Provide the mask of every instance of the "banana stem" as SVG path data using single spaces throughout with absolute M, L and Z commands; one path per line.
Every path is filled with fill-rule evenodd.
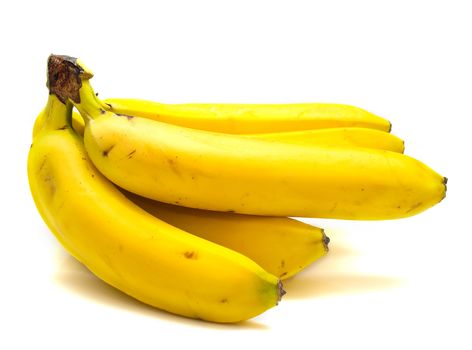
M 72 120 L 72 104 L 69 100 L 65 104 L 54 94 L 50 94 L 46 105 L 42 113 L 43 113 L 44 123 L 39 132 L 47 130 L 61 130 L 71 126 Z
M 77 65 L 77 59 L 69 56 L 59 55 L 50 55 L 48 59 L 48 63 L 47 86 L 51 94 L 56 95 L 61 102 L 65 104 L 69 99 L 75 102 L 80 102 L 79 90 L 82 84 L 81 74 L 85 72 L 81 67 Z M 88 73 L 87 76 L 91 76 Z
M 56 95 L 59 100 L 64 104 L 68 101 L 72 101 L 84 118 L 86 122 L 91 119 L 96 115 L 104 114 L 109 107 L 105 104 L 96 98 L 96 96 L 88 80 L 93 77 L 93 73 L 87 68 L 76 58 L 63 55 L 50 55 L 48 59 L 48 73 L 47 86 L 51 94 Z M 84 109 L 81 102 L 85 102 L 86 108 Z M 94 96 L 93 100 L 90 96 Z
M 97 98 L 95 93 L 89 81 L 87 80 L 82 80 L 82 85 L 79 91 L 80 102 L 74 104 L 80 113 L 84 118 L 85 122 L 89 121 L 104 114 L 109 111 L 109 106 L 104 103 Z

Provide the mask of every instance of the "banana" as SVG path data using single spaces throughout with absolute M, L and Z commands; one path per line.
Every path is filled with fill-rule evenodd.
M 278 143 L 242 138 L 238 136 L 191 129 L 143 118 L 117 115 L 104 109 L 105 104 L 95 96 L 88 78 L 74 78 L 83 84 L 71 100 L 86 120 L 84 139 L 86 149 L 95 166 L 114 183 L 131 192 L 167 203 L 202 209 L 271 216 L 289 216 L 372 220 L 402 218 L 417 214 L 436 204 L 444 198 L 446 189 L 444 178 L 419 161 L 405 155 L 384 150 L 311 147 Z M 76 61 L 77 70 L 85 69 Z
M 182 207 L 163 203 L 144 198 L 122 190 L 126 197 L 155 217 L 183 230 L 236 251 L 252 259 L 268 272 L 283 280 L 293 276 L 313 262 L 327 254 L 329 239 L 322 229 L 288 218 L 257 216 L 209 211 Z M 41 112 L 35 123 L 33 137 L 35 137 L 44 124 L 44 117 L 48 114 Z M 73 130 L 77 130 L 73 120 L 83 120 L 80 115 L 74 113 L 72 117 Z
M 268 272 L 282 279 L 291 277 L 316 260 L 325 255 L 328 251 L 329 238 L 325 235 L 323 230 L 293 219 L 285 218 L 256 216 L 230 213 L 223 213 L 182 207 L 159 202 L 125 192 L 127 197 L 149 213 L 166 222 L 183 230 L 241 253 L 255 261 Z
M 360 127 L 376 129 L 389 132 L 392 124 L 387 120 L 360 108 L 348 105 L 340 104 L 314 103 L 284 104 L 166 104 L 137 99 L 128 99 L 112 98 L 104 101 L 111 111 L 115 113 L 146 118 L 186 127 L 223 133 L 242 134 L 266 133 L 340 127 Z
M 101 279 L 142 302 L 179 315 L 217 322 L 236 322 L 253 317 L 276 305 L 284 293 L 279 279 L 267 272 L 252 260 L 236 252 L 188 233 L 152 216 L 129 200 L 96 169 L 87 156 L 81 138 L 71 129 L 71 106 L 62 102 L 78 97 L 73 93 L 75 83 L 68 80 L 68 76 L 83 77 L 87 74 L 79 69 L 73 58 L 61 56 L 51 56 L 48 62 L 48 83 L 51 93 L 45 110 L 44 125 L 34 139 L 28 156 L 28 175 L 31 192 L 39 212 L 51 230 L 68 251 Z
M 381 149 L 402 153 L 404 152 L 404 141 L 396 136 L 392 134 L 373 129 L 357 127 L 339 127 L 337 128 L 315 129 L 307 130 L 257 134 L 250 134 L 240 135 L 245 137 L 270 141 L 311 146 L 353 147 L 363 147 Z M 72 120 L 73 129 L 83 137 L 85 125 L 82 117 L 77 113 L 73 111 Z M 41 114 L 36 120 L 33 130 L 33 135 L 37 133 L 42 123 Z

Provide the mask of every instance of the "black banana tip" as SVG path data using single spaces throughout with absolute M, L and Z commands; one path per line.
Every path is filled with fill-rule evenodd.
M 447 177 L 443 177 L 443 181 L 444 189 L 443 197 L 439 200 L 441 201 L 446 197 L 447 187 L 448 178 Z
M 80 103 L 80 98 L 79 91 L 82 86 L 82 79 L 89 79 L 93 76 L 92 73 L 82 67 L 78 62 L 77 58 L 65 55 L 57 55 L 51 54 L 48 59 L 47 66 L 47 84 L 50 94 L 53 94 L 57 96 L 61 102 L 66 103 L 69 99 L 76 103 Z
M 277 285 L 277 296 L 278 296 L 277 300 L 277 304 L 281 301 L 282 297 L 286 294 L 286 291 L 283 289 L 283 285 L 280 279 L 279 278 Z
M 80 102 L 79 88 L 83 85 L 80 76 L 81 71 L 80 68 L 76 63 L 77 59 L 69 56 L 51 54 L 48 59 L 47 68 L 47 84 L 50 94 L 55 94 L 62 103 L 66 103 L 69 99 L 75 102 Z
M 328 252 L 329 250 L 329 244 L 331 240 L 330 239 L 327 235 L 326 235 L 324 230 L 322 230 L 322 236 L 323 234 L 322 240 L 325 251 Z

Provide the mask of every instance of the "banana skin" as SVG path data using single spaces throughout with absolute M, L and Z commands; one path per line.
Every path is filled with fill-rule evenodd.
M 167 204 L 144 198 L 122 190 L 126 197 L 155 217 L 185 231 L 238 252 L 252 259 L 268 272 L 283 280 L 293 276 L 312 263 L 327 254 L 329 239 L 322 229 L 289 218 L 269 217 L 217 212 L 187 208 Z M 46 114 L 43 110 L 38 116 L 35 123 L 33 134 L 33 140 L 44 125 Z M 72 127 L 77 133 L 77 126 L 82 124 L 73 122 L 78 120 L 82 121 L 82 117 L 76 113 L 72 120 Z
M 51 94 L 45 112 L 45 124 L 34 140 L 28 159 L 28 175 L 31 192 L 39 212 L 51 230 L 67 250 L 101 279 L 142 302 L 179 315 L 216 322 L 238 322 L 255 316 L 276 305 L 284 293 L 279 279 L 267 272 L 254 262 L 241 254 L 190 234 L 155 218 L 129 200 L 96 169 L 89 159 L 79 136 L 73 131 L 70 123 L 72 107 L 64 105 L 60 98 Z
M 167 104 L 138 99 L 126 99 L 115 98 L 103 100 L 110 111 L 119 114 L 137 116 L 186 127 L 217 132 L 240 134 L 250 134 L 267 133 L 341 127 L 359 127 L 375 129 L 388 132 L 391 130 L 391 123 L 387 120 L 358 107 L 341 104 L 316 103 L 276 104 Z
M 315 261 L 327 254 L 329 239 L 321 229 L 290 218 L 258 216 L 219 212 L 187 208 L 163 203 L 125 192 L 127 197 L 149 213 L 166 222 L 183 230 L 241 253 L 255 261 L 267 271 L 283 280 L 293 276 Z
M 238 136 L 191 129 L 143 118 L 115 114 L 103 109 L 105 104 L 96 97 L 88 79 L 84 79 L 79 93 L 81 101 L 73 103 L 86 120 L 84 139 L 87 152 L 98 169 L 114 183 L 127 190 L 145 197 L 168 203 L 195 208 L 255 215 L 311 217 L 364 220 L 394 219 L 415 215 L 433 206 L 444 198 L 446 189 L 445 179 L 420 161 L 402 154 L 383 150 L 360 148 L 309 147 L 242 138 Z

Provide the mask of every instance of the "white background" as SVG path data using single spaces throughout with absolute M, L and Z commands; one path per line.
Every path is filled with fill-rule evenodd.
M 1 209 L 0 266 L 1 272 L 0 349 L 80 349 L 261 348 L 367 349 L 414 348 L 470 349 L 471 302 L 472 230 L 471 186 L 472 68 L 471 42 L 472 30 L 471 12 L 466 1 L 164 1 L 146 2 L 134 0 L 109 2 L 11 1 L 0 4 L 1 62 Z M 46 100 L 45 65 L 49 53 L 76 55 L 95 71 L 94 85 L 101 97 L 138 97 L 167 102 L 336 102 L 357 105 L 393 121 L 393 132 L 406 140 L 406 153 L 420 159 L 449 179 L 448 198 L 430 210 L 410 219 L 378 222 L 356 222 L 312 219 L 307 221 L 325 227 L 332 240 L 331 253 L 286 284 L 287 295 L 277 307 L 252 320 L 238 325 L 217 325 L 178 317 L 144 306 L 99 281 L 65 253 L 40 218 L 29 193 L 26 174 L 26 161 L 33 122 Z

